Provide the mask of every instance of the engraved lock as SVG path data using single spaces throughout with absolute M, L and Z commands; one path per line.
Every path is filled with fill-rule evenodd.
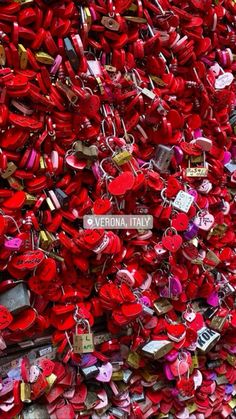
M 73 336 L 73 347 L 74 353 L 84 354 L 85 353 L 90 353 L 94 351 L 93 335 L 90 328 L 89 322 L 85 319 L 79 319 L 76 313 L 74 317 L 77 323 L 76 324 L 75 334 Z M 82 325 L 86 329 L 87 327 L 88 333 L 78 334 L 78 325 Z
M 179 191 L 173 203 L 173 207 L 177 209 L 186 213 L 188 212 L 194 200 L 194 197 L 188 193 L 185 192 L 181 190 L 182 191 Z
M 99 369 L 94 365 L 95 366 L 84 367 L 86 368 L 81 368 L 81 370 L 85 378 L 87 379 L 97 376 L 99 372 Z
M 31 389 L 30 384 L 26 384 L 28 383 L 21 382 L 20 385 L 20 397 L 22 402 L 29 403 L 31 402 Z
M 190 166 L 190 160 L 188 160 L 188 168 L 186 168 L 186 176 L 189 177 L 207 177 L 208 172 L 208 168 L 206 164 L 205 157 L 205 152 L 203 152 L 203 166 L 191 167 Z
M 81 141 L 77 141 L 74 146 L 74 149 L 78 158 L 84 158 L 92 160 L 96 160 L 98 156 L 98 148 L 94 145 L 89 146 L 85 146 Z
M 201 350 L 203 352 L 207 352 L 216 344 L 219 339 L 221 335 L 217 332 L 207 327 L 204 327 L 198 331 L 197 348 Z
M 6 307 L 11 313 L 16 313 L 28 307 L 30 307 L 30 302 L 27 287 L 24 283 L 19 283 L 14 287 L 0 294 L 0 305 L 2 305 Z
M 216 315 L 216 317 L 215 315 L 211 321 L 210 326 L 213 330 L 219 331 L 217 332 L 221 332 L 226 321 L 226 317 L 221 317 Z
M 157 301 L 154 302 L 154 309 L 157 315 L 158 316 L 168 313 L 173 307 L 169 300 L 165 298 L 162 298 Z
M 160 340 L 156 341 L 152 340 L 145 344 L 144 344 L 140 350 L 143 355 L 149 358 L 157 360 L 158 359 L 162 357 L 171 351 L 173 347 L 174 346 L 172 342 L 165 340 Z
M 155 158 L 153 162 L 154 166 L 162 173 L 166 172 L 168 169 L 172 158 L 174 154 L 174 152 L 173 148 L 162 145 L 158 145 Z
M 13 175 L 16 170 L 17 170 L 17 166 L 12 162 L 9 162 L 7 165 L 7 167 L 5 171 L 1 174 L 1 177 L 4 179 L 6 179 Z

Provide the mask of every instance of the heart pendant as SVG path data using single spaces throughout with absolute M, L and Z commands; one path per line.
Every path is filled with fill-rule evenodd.
M 166 236 L 162 238 L 162 243 L 164 247 L 168 250 L 173 253 L 177 252 L 181 246 L 183 241 L 181 236 L 179 235 L 175 235 L 171 236 Z

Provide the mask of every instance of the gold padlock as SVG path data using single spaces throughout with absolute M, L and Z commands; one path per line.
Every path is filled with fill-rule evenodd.
M 236 357 L 230 354 L 228 354 L 226 359 L 228 363 L 234 367 L 236 366 Z
M 49 240 L 45 231 L 43 230 L 41 230 L 39 234 L 39 244 L 41 248 L 45 250 L 46 249 L 48 248 L 49 244 Z
M 226 321 L 226 317 L 221 317 L 216 315 L 216 317 L 215 315 L 211 321 L 210 325 L 210 329 L 211 328 L 216 331 L 221 332 Z
M 127 362 L 128 365 L 135 369 L 138 369 L 140 364 L 140 357 L 138 353 L 134 352 L 130 352 L 128 355 Z
M 162 298 L 154 302 L 154 309 L 157 315 L 158 316 L 166 313 L 170 311 L 173 307 L 169 300 L 165 298 Z
M 206 166 L 205 157 L 205 152 L 203 152 L 203 166 L 190 167 L 190 160 L 188 160 L 188 166 L 186 169 L 186 177 L 207 177 L 208 173 L 208 167 Z
M 6 56 L 4 47 L 1 43 L 0 46 L 0 65 L 5 66 L 6 62 Z
M 28 58 L 27 51 L 22 44 L 18 44 L 18 52 L 20 60 L 20 68 L 22 69 L 26 69 L 27 67 L 28 62 Z
M 112 160 L 119 166 L 120 166 L 128 162 L 132 157 L 132 155 L 127 151 L 129 150 L 124 150 L 120 152 L 119 152 L 113 156 L 112 155 Z
M 37 61 L 43 64 L 52 65 L 54 61 L 54 58 L 47 53 L 43 52 L 44 51 L 40 51 L 35 54 L 35 56 Z
M 80 319 L 77 313 L 76 313 L 74 317 L 76 321 L 76 324 L 75 333 L 73 336 L 73 347 L 74 353 L 79 353 L 81 354 L 86 353 L 90 353 L 94 351 L 93 333 L 91 333 L 90 325 L 89 324 L 88 320 L 84 319 Z M 79 325 L 83 325 L 88 331 L 88 333 L 78 334 L 78 327 Z
M 12 176 L 17 169 L 17 167 L 13 162 L 9 162 L 6 169 L 1 175 L 2 178 L 5 179 L 10 178 L 8 177 Z
M 29 403 L 31 402 L 31 389 L 30 384 L 29 384 L 22 382 L 20 384 L 20 397 L 22 402 Z

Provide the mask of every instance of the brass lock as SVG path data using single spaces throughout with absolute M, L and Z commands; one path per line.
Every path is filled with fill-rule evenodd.
M 124 150 L 119 152 L 113 156 L 112 155 L 112 160 L 119 166 L 120 166 L 126 163 L 130 160 L 132 156 L 128 151 L 129 150 Z
M 28 383 L 21 382 L 20 385 L 20 397 L 22 402 L 29 403 L 31 402 L 31 389 L 30 384 L 26 384 Z
M 203 152 L 203 166 L 190 167 L 190 160 L 188 160 L 188 168 L 186 168 L 186 177 L 197 177 L 195 178 L 202 177 L 207 177 L 208 173 L 208 167 L 206 166 L 205 157 L 205 152 Z
M 73 336 L 73 347 L 74 353 L 78 353 L 82 354 L 86 353 L 90 353 L 94 351 L 94 348 L 93 335 L 91 332 L 90 326 L 88 320 L 84 319 L 80 319 L 76 313 L 74 317 L 76 321 L 76 324 L 75 333 Z M 83 325 L 88 331 L 88 333 L 78 334 L 78 325 Z
M 166 172 L 168 169 L 172 158 L 174 154 L 174 152 L 172 148 L 167 146 L 162 145 L 158 145 L 156 152 L 156 156 L 153 162 L 154 166 L 162 173 Z
M 221 332 L 226 321 L 226 317 L 221 317 L 216 315 L 216 317 L 215 315 L 211 321 L 210 326 L 210 327 L 215 330 L 219 332 Z
M 154 302 L 154 309 L 157 315 L 158 316 L 159 316 L 168 312 L 173 308 L 172 304 L 170 303 L 168 299 L 164 298 L 162 298 Z
M 10 178 L 8 177 L 12 176 L 17 169 L 17 167 L 13 162 L 9 162 L 6 169 L 1 175 L 2 178 L 5 179 Z
M 166 340 L 162 340 L 158 341 L 154 340 L 150 341 L 141 348 L 141 353 L 145 356 L 156 360 L 162 357 L 171 351 L 173 347 L 174 346 L 172 342 Z
M 98 155 L 98 148 L 94 145 L 89 146 L 85 146 L 81 141 L 77 141 L 74 146 L 74 149 L 76 153 L 77 157 L 82 158 L 93 160 L 97 159 Z

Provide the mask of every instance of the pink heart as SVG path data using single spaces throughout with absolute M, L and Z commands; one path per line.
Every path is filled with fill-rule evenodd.
M 112 372 L 112 364 L 108 362 L 109 363 L 104 364 L 100 367 L 99 368 L 99 373 L 96 377 L 96 380 L 102 382 L 109 382 L 111 380 Z
M 197 215 L 194 220 L 194 224 L 200 229 L 205 231 L 209 231 L 214 223 L 214 216 L 207 211 L 206 211 L 201 214 Z
M 207 303 L 212 306 L 215 307 L 217 307 L 219 304 L 219 298 L 217 293 L 216 292 L 212 292 L 214 293 L 211 293 L 209 297 L 207 299 Z

